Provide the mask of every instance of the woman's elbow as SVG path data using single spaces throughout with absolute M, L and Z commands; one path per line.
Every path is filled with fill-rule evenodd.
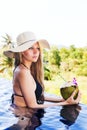
M 29 104 L 28 107 L 33 109 L 38 108 L 38 104 L 34 103 L 36 104 Z

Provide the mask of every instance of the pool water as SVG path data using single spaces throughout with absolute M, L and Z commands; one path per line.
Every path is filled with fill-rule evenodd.
M 38 121 L 36 117 L 35 117 L 31 120 L 34 122 L 34 126 L 29 127 L 25 129 L 26 130 L 87 130 L 87 105 L 80 103 L 79 105 L 75 105 L 62 107 L 62 106 L 47 108 L 45 109 L 45 113 L 40 116 L 39 114 L 38 119 Z M 19 129 L 18 122 L 18 118 L 13 115 L 9 108 L 11 101 L 10 96 L 11 98 L 12 90 L 12 85 L 11 81 L 1 78 L 0 79 L 0 130 L 24 130 L 22 127 L 20 128 Z M 20 121 L 21 127 L 23 124 L 23 120 L 22 119 L 22 124 Z M 35 127 L 35 120 L 37 125 Z M 28 119 L 23 119 L 26 120 Z

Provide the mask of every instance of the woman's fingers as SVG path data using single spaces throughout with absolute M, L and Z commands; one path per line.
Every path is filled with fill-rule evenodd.
M 78 95 L 76 99 L 74 100 L 77 105 L 80 101 L 81 97 L 81 93 L 82 92 L 78 91 Z M 73 98 L 75 96 L 76 92 L 77 91 L 73 92 L 72 97 Z
M 77 96 L 76 100 L 78 102 L 78 104 L 81 98 L 81 92 L 79 90 L 78 94 L 78 98 Z
M 77 90 L 75 90 L 72 94 L 67 100 L 68 103 L 71 104 L 78 104 L 81 98 L 81 93 L 82 92 L 78 91 L 78 95 L 76 99 L 74 99 L 74 97 L 77 92 Z
M 73 98 L 77 92 L 77 89 L 74 89 L 76 90 L 72 93 L 71 97 Z

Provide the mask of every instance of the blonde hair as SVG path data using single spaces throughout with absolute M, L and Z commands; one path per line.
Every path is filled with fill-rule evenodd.
M 31 68 L 31 72 L 35 80 L 36 80 L 40 83 L 43 88 L 44 88 L 44 84 L 43 83 L 44 77 L 43 66 L 42 61 L 43 63 L 42 57 L 42 53 L 40 53 L 39 57 L 36 63 L 32 63 Z
M 40 54 L 38 59 L 37 62 L 33 63 L 32 64 L 30 70 L 31 68 L 31 73 L 36 81 L 38 81 L 41 85 L 43 89 L 44 92 L 44 82 L 43 84 L 44 79 L 44 75 L 43 66 L 42 61 L 43 63 L 42 55 L 42 51 L 40 46 Z M 15 68 L 22 63 L 22 54 L 20 53 L 15 53 L 15 60 L 14 64 Z M 15 69 L 14 68 L 14 70 L 15 70 Z

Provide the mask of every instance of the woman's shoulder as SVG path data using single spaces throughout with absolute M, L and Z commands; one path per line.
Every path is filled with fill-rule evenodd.
M 19 77 L 20 76 L 24 76 L 29 75 L 27 76 L 31 75 L 30 70 L 28 70 L 20 66 L 18 66 L 15 70 L 15 72 L 14 70 L 15 75 Z

